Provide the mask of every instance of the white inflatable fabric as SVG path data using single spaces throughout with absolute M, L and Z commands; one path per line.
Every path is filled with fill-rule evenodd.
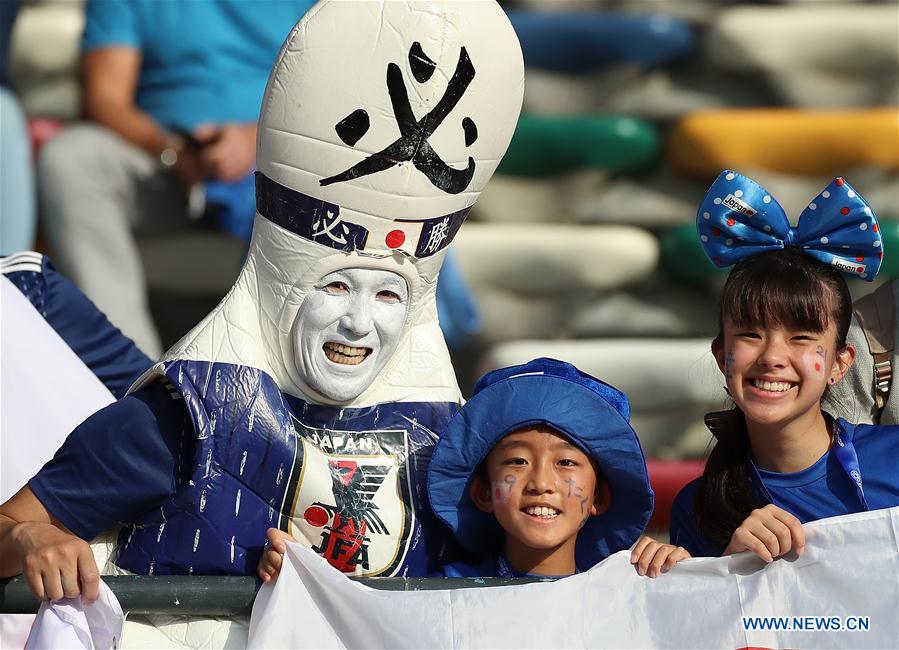
M 459 404 L 461 397 L 436 315 L 434 297 L 437 275 L 447 247 L 504 153 L 517 123 L 523 92 L 523 61 L 517 39 L 501 8 L 492 0 L 471 2 L 344 2 L 324 0 L 313 7 L 288 36 L 270 75 L 260 116 L 257 147 L 257 213 L 246 262 L 233 288 L 217 308 L 179 342 L 131 390 L 164 377 L 167 367 L 211 362 L 258 370 L 272 378 L 279 391 L 309 404 L 331 407 L 339 427 L 343 412 L 399 402 Z M 407 283 L 407 311 L 395 352 L 368 387 L 348 400 L 316 391 L 298 369 L 293 333 L 303 302 L 328 274 L 349 269 L 371 269 L 398 273 Z M 231 646 L 239 636 L 240 623 L 210 620 L 168 621 L 153 616 L 152 625 L 138 624 L 126 637 L 127 646 Z M 306 500 L 330 503 L 333 470 L 342 460 L 333 456 L 315 467 L 326 478 Z M 430 449 L 410 449 L 424 458 Z M 210 499 L 227 490 L 209 489 Z
M 721 558 L 686 560 L 655 580 L 637 575 L 626 550 L 615 554 L 586 572 L 555 582 L 478 589 L 398 592 L 375 590 L 335 573 L 319 558 L 297 545 L 289 545 L 279 582 L 261 587 L 250 623 L 249 648 L 542 648 L 565 647 L 604 648 L 895 648 L 899 633 L 896 611 L 899 607 L 899 546 L 895 532 L 899 526 L 899 507 L 826 519 L 804 525 L 808 541 L 802 557 L 790 556 L 767 565 L 750 553 Z
M 392 401 L 460 401 L 460 395 L 436 316 L 434 291 L 445 248 L 502 157 L 514 131 L 523 94 L 523 64 L 517 38 L 496 2 L 341 2 L 325 0 L 314 6 L 288 36 L 269 79 L 259 121 L 257 196 L 279 186 L 322 202 L 304 213 L 281 215 L 282 226 L 257 213 L 247 261 L 233 288 L 220 305 L 166 354 L 164 360 L 211 360 L 256 368 L 272 376 L 282 391 L 313 403 L 338 404 L 310 387 L 296 370 L 290 332 L 306 293 L 325 275 L 343 268 L 389 269 L 408 281 L 408 313 L 397 351 L 365 392 L 340 406 L 363 406 Z M 160 363 L 138 385 L 162 373 Z M 276 199 L 267 203 L 273 213 L 283 206 Z M 365 173 L 364 165 L 378 168 Z

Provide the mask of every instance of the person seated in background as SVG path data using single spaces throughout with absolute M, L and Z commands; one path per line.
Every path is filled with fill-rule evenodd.
M 250 3 L 239 0 L 205 0 L 201 2 L 157 2 L 153 0 L 89 0 L 82 43 L 81 79 L 84 122 L 67 128 L 44 147 L 38 166 L 38 182 L 43 204 L 43 225 L 57 265 L 117 326 L 151 357 L 158 357 L 162 347 L 148 308 L 144 274 L 135 243 L 135 234 L 172 233 L 188 225 L 190 190 L 206 181 L 217 183 L 218 191 L 247 206 L 241 225 L 248 233 L 253 219 L 253 169 L 259 104 L 271 65 L 287 32 L 312 4 L 311 0 L 266 0 Z
M 12 88 L 8 76 L 8 58 L 13 26 L 20 7 L 20 0 L 6 0 L 0 7 L 0 116 L 0 170 L 0 256 L 31 248 L 34 244 L 37 216 L 34 176 L 32 166 L 31 146 L 24 110 Z

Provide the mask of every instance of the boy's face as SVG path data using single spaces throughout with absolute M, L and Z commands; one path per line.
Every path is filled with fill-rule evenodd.
M 492 512 L 506 533 L 506 544 L 517 544 L 530 549 L 548 550 L 570 545 L 573 551 L 577 533 L 591 515 L 597 515 L 605 506 L 596 505 L 597 474 L 592 461 L 584 452 L 548 426 L 539 425 L 513 432 L 502 439 L 489 454 L 485 462 L 490 486 L 485 485 L 482 479 L 476 478 L 472 486 L 471 494 L 476 506 L 487 512 Z

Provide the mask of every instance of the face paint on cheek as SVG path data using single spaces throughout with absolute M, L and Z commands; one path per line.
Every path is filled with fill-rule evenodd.
M 590 497 L 585 495 L 581 486 L 576 486 L 575 495 L 579 500 L 579 503 L 582 516 L 582 520 L 579 527 L 582 527 L 587 522 L 590 516 L 590 503 L 589 505 Z
M 301 380 L 311 388 L 327 398 L 339 401 L 355 399 L 370 386 L 393 355 L 402 334 L 407 312 L 407 287 L 404 279 L 393 271 L 357 268 L 348 268 L 324 275 L 301 303 L 292 328 L 294 363 Z M 329 357 L 326 348 L 333 351 L 330 343 L 356 348 L 355 362 L 349 357 Z M 386 303 L 380 292 L 389 292 L 396 295 L 397 302 Z
M 568 486 L 568 497 L 573 497 L 578 501 L 581 514 L 589 516 L 589 497 L 584 495 L 583 487 L 575 483 L 573 479 L 568 479 L 566 482 Z
M 726 381 L 730 381 L 732 374 L 732 369 L 734 361 L 734 357 L 732 351 L 727 351 L 725 358 L 725 364 L 724 373 Z
M 502 481 L 496 481 L 491 484 L 492 491 L 492 495 L 494 503 L 505 503 L 509 498 L 512 487 L 516 482 L 516 477 L 512 475 L 506 475 Z
M 816 349 L 816 355 L 821 358 L 820 362 L 816 361 L 814 365 L 816 371 L 823 372 L 823 363 L 826 358 L 826 354 L 823 346 L 818 345 Z

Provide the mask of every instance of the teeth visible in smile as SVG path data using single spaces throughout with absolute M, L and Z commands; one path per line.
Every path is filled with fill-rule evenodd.
M 758 379 L 754 379 L 750 381 L 754 386 L 763 390 L 773 392 L 785 392 L 791 388 L 792 388 L 793 384 L 786 382 L 770 382 Z
M 332 362 L 345 365 L 359 365 L 371 353 L 371 349 L 367 348 L 350 346 L 334 342 L 328 342 L 323 345 L 323 349 L 327 358 Z
M 560 514 L 560 511 L 554 508 L 542 506 L 532 506 L 524 509 L 525 513 L 533 516 L 544 517 L 554 517 Z

